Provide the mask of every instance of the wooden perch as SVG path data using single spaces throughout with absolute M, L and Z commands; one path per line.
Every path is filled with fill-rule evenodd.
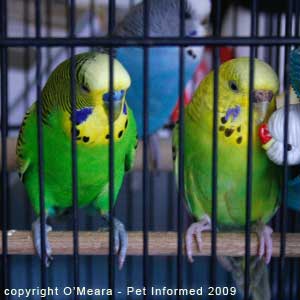
M 109 252 L 109 234 L 95 231 L 89 232 L 83 231 L 79 233 L 79 253 L 82 255 L 107 255 Z M 154 256 L 172 256 L 177 255 L 177 232 L 149 232 L 149 255 Z M 219 233 L 217 237 L 217 251 L 218 255 L 231 256 L 243 256 L 245 252 L 245 235 L 242 233 Z M 32 241 L 32 236 L 30 231 L 19 231 L 11 230 L 7 232 L 8 240 L 8 254 L 15 255 L 33 255 L 35 253 Z M 54 255 L 73 255 L 73 232 L 56 231 L 49 233 L 49 240 L 52 246 Z M 129 244 L 127 254 L 134 256 L 139 256 L 143 255 L 143 232 L 129 232 Z M 300 233 L 288 233 L 286 236 L 286 257 L 300 257 Z M 211 233 L 203 233 L 203 250 L 201 255 L 205 256 L 209 256 L 211 252 Z M 273 233 L 273 256 L 277 258 L 280 254 L 280 233 Z M 252 233 L 251 240 L 251 255 L 256 255 L 258 245 L 257 236 Z M 196 248 L 196 243 L 193 244 L 195 255 L 199 255 Z M 0 254 L 2 254 L 2 243 L 0 243 Z M 0 232 L 0 242 L 2 239 L 2 232 Z

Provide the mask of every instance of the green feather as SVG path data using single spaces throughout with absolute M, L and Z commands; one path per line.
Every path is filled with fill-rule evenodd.
M 53 214 L 58 211 L 72 206 L 72 168 L 71 141 L 70 132 L 66 132 L 64 125 L 70 118 L 69 84 L 70 80 L 68 70 L 69 60 L 62 64 L 52 73 L 43 91 L 42 103 L 45 114 L 42 125 L 44 152 L 45 207 L 48 214 Z M 88 137 L 83 138 L 77 142 L 78 188 L 78 202 L 80 207 L 91 205 L 102 214 L 108 212 L 109 206 L 109 141 L 101 142 L 88 141 Z M 21 128 L 19 135 L 17 148 L 18 166 L 21 177 L 27 191 L 31 203 L 36 213 L 40 214 L 39 203 L 39 175 L 37 131 L 37 111 L 35 102 L 28 112 Z M 136 133 L 136 126 L 134 117 L 127 105 L 127 113 L 126 118 L 121 111 L 120 117 L 115 121 L 115 132 L 119 127 L 123 131 L 121 137 L 114 140 L 114 198 L 116 199 L 121 186 L 125 172 L 132 167 L 135 155 Z M 98 119 L 99 114 L 94 114 L 79 126 L 84 126 L 85 134 L 90 132 L 96 135 L 107 134 L 102 132 L 107 124 L 102 124 L 104 119 L 108 124 L 108 116 L 102 116 Z M 99 63 L 96 59 L 103 54 L 87 54 L 77 56 L 76 70 L 77 70 L 76 84 L 80 86 L 81 82 L 79 77 L 82 61 L 90 65 L 85 67 L 89 72 L 93 63 Z M 128 73 L 119 65 L 115 71 L 115 83 L 129 82 L 126 88 L 131 84 L 127 79 Z M 84 105 L 91 106 L 91 98 L 86 98 L 85 101 L 80 101 L 80 107 Z M 76 91 L 77 99 L 84 98 L 77 86 Z M 127 120 L 126 126 L 118 120 L 122 118 Z M 94 77 L 98 78 L 102 74 L 95 73 Z M 107 92 L 108 86 L 102 92 Z M 90 123 L 93 128 L 88 128 Z

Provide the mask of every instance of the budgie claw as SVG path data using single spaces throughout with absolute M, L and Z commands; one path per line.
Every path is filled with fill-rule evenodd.
M 266 264 L 269 264 L 272 256 L 272 238 L 271 236 L 273 231 L 272 228 L 262 223 L 258 223 L 255 230 L 258 236 L 259 240 L 258 256 L 260 258 L 264 257 Z
M 39 218 L 34 222 L 33 222 L 32 226 L 33 240 L 35 249 L 40 258 L 42 258 L 41 241 L 41 231 L 40 218 Z M 45 225 L 45 259 L 44 264 L 48 267 L 50 266 L 52 259 L 53 261 L 52 253 L 52 249 L 48 239 L 48 234 L 51 230 L 52 232 L 52 227 L 46 224 Z
M 192 245 L 193 240 L 193 236 L 195 236 L 199 252 L 203 251 L 202 250 L 202 232 L 211 230 L 211 220 L 208 215 L 205 215 L 201 220 L 192 224 L 191 224 L 186 233 L 185 237 L 186 247 L 186 251 L 188 259 L 192 264 L 194 262 L 193 257 L 193 249 Z
M 114 251 L 117 256 L 118 254 L 118 264 L 119 270 L 121 270 L 124 264 L 126 257 L 127 250 L 128 246 L 128 237 L 124 224 L 120 221 L 118 219 L 114 218 L 113 220 L 114 224 Z M 108 218 L 106 215 L 105 218 L 108 222 Z

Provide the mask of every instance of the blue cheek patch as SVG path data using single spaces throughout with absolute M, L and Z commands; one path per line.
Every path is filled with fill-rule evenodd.
M 85 108 L 78 110 L 75 111 L 75 115 L 76 125 L 78 125 L 84 122 L 88 117 L 88 116 L 92 114 L 93 110 L 94 109 L 90 107 L 86 107 L 88 108 Z
M 233 108 L 229 108 L 226 112 L 225 118 L 227 122 L 229 119 L 231 115 L 234 122 L 235 120 L 239 115 L 241 111 L 241 107 L 238 105 Z

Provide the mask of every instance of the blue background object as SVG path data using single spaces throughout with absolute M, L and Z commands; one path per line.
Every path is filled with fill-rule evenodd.
M 297 96 L 300 97 L 300 50 L 299 48 L 292 51 L 291 50 L 290 57 L 290 76 L 291 84 Z M 300 175 L 298 175 L 298 176 L 294 178 L 289 180 L 288 185 L 288 196 L 287 203 L 288 207 L 295 210 L 300 211 Z M 298 170 L 299 171 L 299 167 Z
M 288 198 L 287 203 L 288 207 L 295 210 L 300 211 L 300 175 L 298 175 L 298 176 L 288 181 Z
M 154 47 L 149 49 L 149 77 L 148 88 L 149 126 L 148 134 L 152 134 L 164 126 L 167 122 L 172 112 L 175 107 L 179 97 L 179 47 Z M 117 51 L 117 58 L 127 70 L 131 77 L 132 83 L 127 93 L 126 99 L 133 111 L 137 122 L 138 133 L 139 137 L 143 137 L 143 50 L 140 48 L 130 48 L 119 48 Z M 196 68 L 199 63 L 199 59 L 194 59 L 185 53 L 184 85 L 191 79 Z

